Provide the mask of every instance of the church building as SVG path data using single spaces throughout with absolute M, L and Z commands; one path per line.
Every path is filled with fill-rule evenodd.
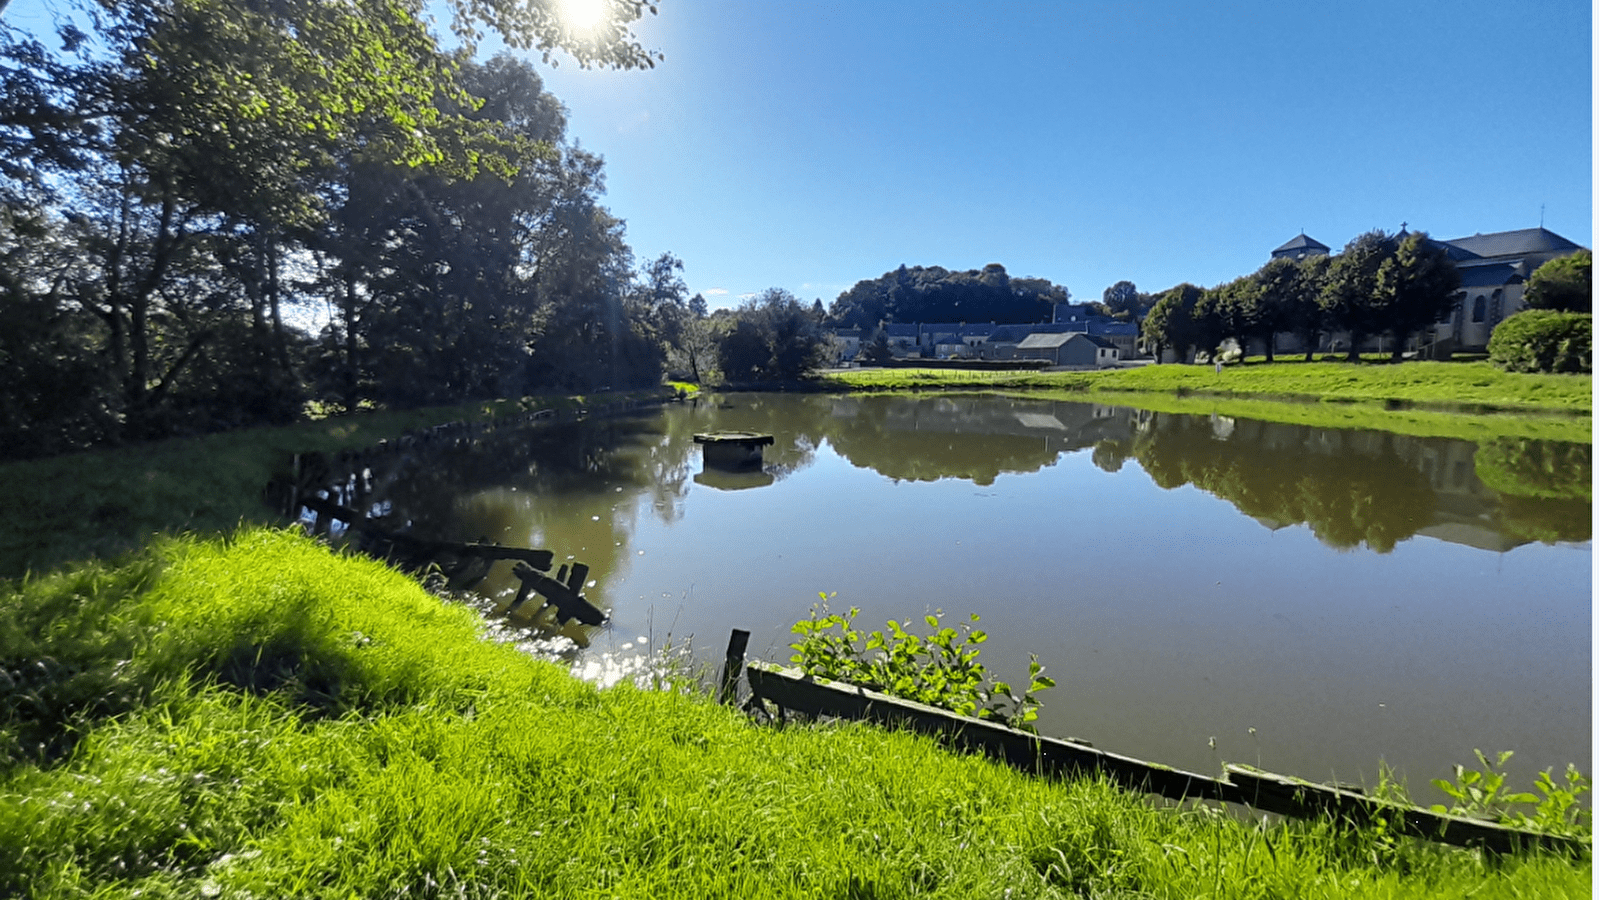
M 1431 335 L 1422 340 L 1454 350 L 1483 350 L 1496 324 L 1522 308 L 1526 282 L 1537 268 L 1549 260 L 1577 252 L 1583 247 L 1541 227 L 1460 237 L 1441 241 L 1460 272 L 1461 288 L 1450 316 L 1434 326 Z M 1272 258 L 1290 257 L 1300 261 L 1310 255 L 1328 255 L 1331 248 L 1302 233 L 1271 252 Z M 1404 224 L 1396 237 L 1401 240 L 1408 235 Z

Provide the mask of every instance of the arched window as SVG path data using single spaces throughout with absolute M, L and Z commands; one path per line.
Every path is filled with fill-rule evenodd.
M 1486 296 L 1478 295 L 1474 302 L 1471 321 L 1474 323 L 1481 323 L 1485 321 L 1487 308 Z

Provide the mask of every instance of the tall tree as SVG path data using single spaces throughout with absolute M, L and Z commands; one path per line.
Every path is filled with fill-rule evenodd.
M 1346 330 L 1350 343 L 1347 354 L 1347 361 L 1359 361 L 1360 346 L 1368 336 L 1387 330 L 1387 326 L 1377 313 L 1374 300 L 1378 285 L 1378 273 L 1383 263 L 1395 253 L 1396 243 L 1393 236 L 1380 230 L 1374 230 L 1356 237 L 1329 263 L 1319 301 L 1330 328 Z
M 1395 362 L 1401 361 L 1405 344 L 1411 336 L 1446 315 L 1451 308 L 1460 285 L 1460 276 L 1444 245 L 1429 240 L 1425 232 L 1414 232 L 1400 241 L 1392 254 L 1379 265 L 1373 303 L 1375 319 L 1385 324 L 1394 340 L 1391 359 Z
M 1195 322 L 1194 311 L 1204 293 L 1203 289 L 1188 283 L 1184 283 L 1162 293 L 1144 321 L 1145 340 L 1153 345 L 1153 353 L 1158 361 L 1164 347 L 1173 349 L 1179 362 L 1186 359 L 1190 351 L 1199 344 L 1203 337 Z
M 805 305 L 791 293 L 781 288 L 769 288 L 736 308 L 732 314 L 736 324 L 723 340 L 721 348 L 721 365 L 725 377 L 731 380 L 789 380 L 799 378 L 822 361 L 825 345 L 820 328 Z
M 297 358 L 304 348 L 285 322 L 283 305 L 310 291 L 338 301 L 347 401 L 359 400 L 358 381 L 398 372 L 445 394 L 489 390 L 499 370 L 521 384 L 533 328 L 585 294 L 549 288 L 582 252 L 548 254 L 562 228 L 598 236 L 608 280 L 618 271 L 620 224 L 589 202 L 598 192 L 597 163 L 559 149 L 561 111 L 529 71 L 468 66 L 440 50 L 416 0 L 153 0 L 147 3 L 86 2 L 96 40 L 66 26 L 60 55 L 0 23 L 0 246 L 26 235 L 38 252 L 9 256 L 3 295 L 7 339 L 27 335 L 29 359 L 69 351 L 110 370 L 90 383 L 64 377 L 57 383 L 95 386 L 89 401 L 47 407 L 77 409 L 78 423 L 59 427 L 62 447 L 113 422 L 128 436 L 154 435 L 188 423 L 201 405 L 218 424 L 299 411 Z M 608 19 L 584 30 L 562 20 L 560 0 L 456 0 L 457 25 L 470 41 L 479 25 L 506 29 L 513 45 L 571 52 L 581 65 L 647 66 L 660 56 L 640 47 L 629 28 L 652 7 L 633 0 L 609 0 Z M 46 404 L 23 404 L 12 417 L 37 415 Z M 496 77 L 505 82 L 498 94 L 480 89 Z M 410 352 L 417 366 L 394 364 Z M 313 258 L 321 277 L 307 281 Z
M 1294 332 L 1305 349 L 1305 361 L 1311 361 L 1323 328 L 1324 314 L 1318 301 L 1328 256 L 1316 255 L 1300 260 L 1284 257 L 1275 258 L 1267 263 L 1252 276 L 1259 289 L 1259 302 L 1276 322 L 1275 329 Z M 1273 341 L 1267 338 L 1269 360 Z
M 1142 296 L 1132 281 L 1122 280 L 1104 289 L 1102 301 L 1111 314 L 1125 318 L 1136 318 L 1139 311 Z

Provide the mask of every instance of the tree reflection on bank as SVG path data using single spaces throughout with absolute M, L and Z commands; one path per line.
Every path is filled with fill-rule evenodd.
M 1484 445 L 1371 431 L 1327 429 L 1228 418 L 1170 414 L 1088 404 L 984 396 L 904 397 L 732 395 L 695 412 L 712 426 L 772 432 L 780 436 L 776 448 L 802 467 L 823 440 L 848 462 L 896 480 L 917 481 L 957 478 L 988 486 L 1001 474 L 1033 472 L 1054 464 L 1061 454 L 1091 448 L 1094 465 L 1112 474 L 1131 458 L 1163 489 L 1190 484 L 1226 501 L 1271 528 L 1304 523 L 1325 544 L 1342 549 L 1363 547 L 1384 553 L 1417 534 L 1499 552 L 1530 541 L 1579 542 L 1590 539 L 1591 447 L 1526 440 L 1497 440 Z M 1476 475 L 1480 468 L 1492 477 L 1492 488 Z
M 1090 451 L 1094 467 L 1115 474 L 1132 460 L 1161 488 L 1190 485 L 1224 500 L 1271 529 L 1304 523 L 1327 546 L 1387 552 L 1416 534 L 1498 552 L 1529 542 L 1581 542 L 1591 538 L 1591 447 L 1522 440 L 1471 442 L 1143 411 L 1120 407 L 987 396 L 891 397 L 728 393 L 670 406 L 658 412 L 519 430 L 440 452 L 381 477 L 377 498 L 391 500 L 397 520 L 418 535 L 450 539 L 486 538 L 550 549 L 589 564 L 600 590 L 628 567 L 625 548 L 642 512 L 668 525 L 682 517 L 688 492 L 695 487 L 762 489 L 804 472 L 827 445 L 844 461 L 897 481 L 924 482 L 952 478 L 987 486 L 1006 473 L 1031 473 L 1055 464 L 1063 454 Z M 760 476 L 735 485 L 704 476 L 692 435 L 701 431 L 750 431 L 774 434 Z

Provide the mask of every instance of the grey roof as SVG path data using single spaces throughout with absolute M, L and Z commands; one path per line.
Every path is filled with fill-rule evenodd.
M 1542 227 L 1476 235 L 1449 240 L 1445 243 L 1479 257 L 1491 258 L 1512 257 L 1534 254 L 1550 254 L 1565 255 L 1583 248 L 1578 245 Z
M 1034 333 L 1028 335 L 1018 343 L 1017 349 L 1053 349 L 1061 346 L 1077 334 L 1073 333 Z
M 885 334 L 890 337 L 915 337 L 919 334 L 920 326 L 913 324 L 890 323 L 885 325 Z
M 1331 249 L 1326 245 L 1312 238 L 1302 232 L 1297 236 L 1275 250 L 1273 254 L 1285 253 L 1295 251 L 1301 251 L 1318 250 L 1326 253 Z
M 1463 288 L 1498 286 L 1522 282 L 1521 267 L 1514 262 L 1494 262 L 1488 261 L 1483 264 L 1468 264 L 1457 266 Z
M 1037 333 L 1050 333 L 1057 334 L 1083 330 L 1083 323 L 1036 324 L 1016 324 L 996 326 L 988 335 L 988 343 L 1014 343 L 1019 342 L 1029 335 Z
M 1091 334 L 1083 334 L 1079 336 L 1091 342 L 1099 347 L 1104 348 L 1116 349 L 1116 345 L 1112 342 L 1102 337 Z
M 1017 350 L 1028 349 L 1052 349 L 1060 347 L 1072 340 L 1077 339 L 1086 340 L 1098 347 L 1105 348 L 1115 348 L 1115 344 L 1103 338 L 1081 332 L 1059 333 L 1039 333 L 1035 332 L 1022 340 L 1017 346 Z

